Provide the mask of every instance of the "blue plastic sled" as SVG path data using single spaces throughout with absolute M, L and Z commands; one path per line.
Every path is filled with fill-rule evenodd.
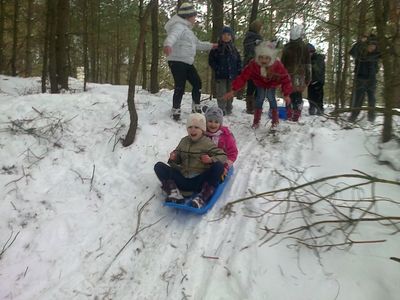
M 223 192 L 224 189 L 226 185 L 233 173 L 233 167 L 231 167 L 228 172 L 228 173 L 223 182 L 220 183 L 216 189 L 210 200 L 206 205 L 201 208 L 195 208 L 191 206 L 190 205 L 191 200 L 193 199 L 196 194 L 197 193 L 195 193 L 190 196 L 185 198 L 185 203 L 183 204 L 179 204 L 172 202 L 164 202 L 164 206 L 166 206 L 190 212 L 197 214 L 203 214 L 213 207 L 213 206 L 217 201 Z

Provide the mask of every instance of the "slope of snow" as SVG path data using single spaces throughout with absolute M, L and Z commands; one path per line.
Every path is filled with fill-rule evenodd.
M 163 90 L 155 96 L 139 89 L 135 99 L 139 120 L 136 143 L 124 149 L 119 141 L 126 132 L 129 124 L 126 102 L 128 87 L 91 84 L 87 93 L 79 92 L 80 82 L 71 81 L 77 92 L 56 95 L 31 93 L 26 91 L 40 91 L 40 82 L 37 78 L 25 79 L 0 76 L 0 106 L 1 110 L 0 147 L 1 170 L 0 175 L 0 254 L 0 299 L 261 299 L 364 299 L 397 299 L 400 291 L 400 264 L 388 258 L 400 256 L 399 233 L 393 234 L 393 228 L 373 222 L 360 224 L 351 237 L 355 240 L 386 240 L 386 242 L 314 249 L 299 244 L 289 235 L 281 234 L 265 243 L 267 229 L 288 229 L 302 225 L 299 215 L 291 214 L 285 219 L 285 212 L 296 207 L 285 202 L 284 194 L 261 197 L 234 204 L 228 212 L 226 204 L 240 198 L 314 180 L 327 176 L 343 174 L 358 174 L 354 169 L 377 177 L 399 182 L 400 174 L 382 160 L 398 167 L 400 151 L 396 141 L 380 146 L 379 142 L 381 127 L 362 124 L 368 131 L 356 127 L 348 131 L 326 118 L 307 116 L 306 110 L 300 123 L 281 122 L 279 135 L 275 138 L 268 133 L 269 123 L 255 131 L 249 128 L 253 117 L 244 113 L 244 101 L 234 100 L 234 114 L 223 119 L 236 137 L 239 153 L 235 166 L 235 172 L 224 193 L 211 211 L 203 216 L 196 216 L 162 207 L 163 196 L 152 166 L 158 161 L 166 161 L 169 154 L 186 133 L 185 121 L 191 106 L 190 94 L 186 94 L 183 101 L 183 122 L 174 122 L 169 115 L 173 91 Z M 359 193 L 339 193 L 337 204 L 348 205 L 360 196 L 367 198 L 373 193 L 378 197 L 399 198 L 399 185 L 377 184 L 360 189 Z M 375 213 L 400 217 L 399 202 L 376 204 Z M 329 205 L 321 205 L 320 210 L 308 212 L 307 219 L 311 222 L 329 218 L 331 213 Z M 339 187 L 360 182 L 353 178 L 339 178 L 329 184 Z M 342 235 L 338 232 L 328 238 L 333 243 L 343 242 Z M 333 186 L 322 184 L 316 189 L 320 193 L 330 191 Z M 300 198 L 315 200 L 315 191 L 311 191 Z M 203 101 L 210 106 L 215 101 Z M 263 123 L 269 120 L 263 114 Z

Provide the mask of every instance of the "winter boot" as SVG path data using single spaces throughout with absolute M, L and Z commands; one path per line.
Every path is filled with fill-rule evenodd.
M 374 123 L 375 119 L 375 111 L 368 111 L 368 121 L 372 123 Z
M 278 110 L 277 108 L 273 108 L 272 110 L 271 108 L 272 124 L 271 128 L 276 128 L 279 123 L 279 115 Z
M 255 100 L 255 96 L 253 95 L 247 95 L 245 101 L 246 99 L 246 113 L 250 114 L 254 114 Z
M 297 122 L 299 119 L 301 115 L 301 110 L 295 109 L 293 112 L 293 114 L 292 121 Z
M 167 193 L 167 197 L 166 202 L 184 203 L 184 198 L 173 180 L 167 180 L 162 182 L 162 189 Z
M 191 206 L 197 208 L 201 208 L 208 203 L 209 200 L 213 194 L 215 190 L 215 187 L 211 186 L 208 182 L 205 182 L 203 185 L 201 192 L 195 196 L 195 197 L 191 202 Z
M 192 104 L 192 113 L 202 113 L 202 109 L 201 104 L 195 104 L 193 101 Z
M 254 112 L 254 116 L 252 128 L 257 129 L 259 127 L 261 118 L 262 110 L 257 108 Z
M 181 112 L 182 111 L 178 108 L 172 108 L 171 112 L 172 114 L 173 119 L 176 121 L 180 120 Z
M 288 106 L 286 108 L 287 116 L 287 120 L 292 121 L 293 115 L 293 109 Z
M 309 111 L 309 115 L 315 115 L 317 112 L 317 108 L 315 106 L 311 105 L 310 106 Z

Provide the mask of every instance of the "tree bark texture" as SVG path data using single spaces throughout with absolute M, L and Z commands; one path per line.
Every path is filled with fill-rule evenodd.
M 17 54 L 18 34 L 18 28 L 19 8 L 19 0 L 14 0 L 14 5 L 13 24 L 13 37 L 12 48 L 11 67 L 11 72 L 12 76 L 17 76 L 17 65 L 16 67 L 17 59 Z
M 32 29 L 33 23 L 32 25 L 33 17 L 33 0 L 28 0 L 27 14 L 26 21 L 26 39 L 25 43 L 26 47 L 25 52 L 25 70 L 24 74 L 26 77 L 30 77 L 32 73 L 32 51 L 31 47 L 32 37 Z
M 158 0 L 155 0 L 155 3 L 151 12 L 151 19 L 152 41 L 152 56 L 151 60 L 150 79 L 150 93 L 154 94 L 159 92 L 158 70 L 159 62 L 159 38 L 158 21 L 159 7 Z
M 135 89 L 138 72 L 141 59 L 141 55 L 146 33 L 146 27 L 147 21 L 153 5 L 155 4 L 155 0 L 151 0 L 147 6 L 144 12 L 143 17 L 140 23 L 140 29 L 139 38 L 137 44 L 134 58 L 130 73 L 128 93 L 128 100 L 127 98 L 129 112 L 130 116 L 130 126 L 124 141 L 123 142 L 123 146 L 127 147 L 133 143 L 135 139 L 137 129 L 138 121 L 138 117 L 135 105 Z
M 69 73 L 68 58 L 68 39 L 69 31 L 68 33 L 69 10 L 69 0 L 58 0 L 57 11 L 57 17 L 56 24 L 57 22 L 56 38 L 56 52 L 57 74 L 58 84 L 62 89 L 68 90 L 68 77 Z

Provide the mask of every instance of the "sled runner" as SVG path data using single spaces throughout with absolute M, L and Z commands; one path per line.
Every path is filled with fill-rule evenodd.
M 197 214 L 203 214 L 207 212 L 217 201 L 223 192 L 227 183 L 232 175 L 233 173 L 233 168 L 232 166 L 229 170 L 227 175 L 223 181 L 216 188 L 214 193 L 207 204 L 200 208 L 196 208 L 191 206 L 190 204 L 192 199 L 196 196 L 197 193 L 193 193 L 193 194 L 187 197 L 185 197 L 185 202 L 182 204 L 180 204 L 172 202 L 164 202 L 164 206 L 166 206 L 190 212 Z

